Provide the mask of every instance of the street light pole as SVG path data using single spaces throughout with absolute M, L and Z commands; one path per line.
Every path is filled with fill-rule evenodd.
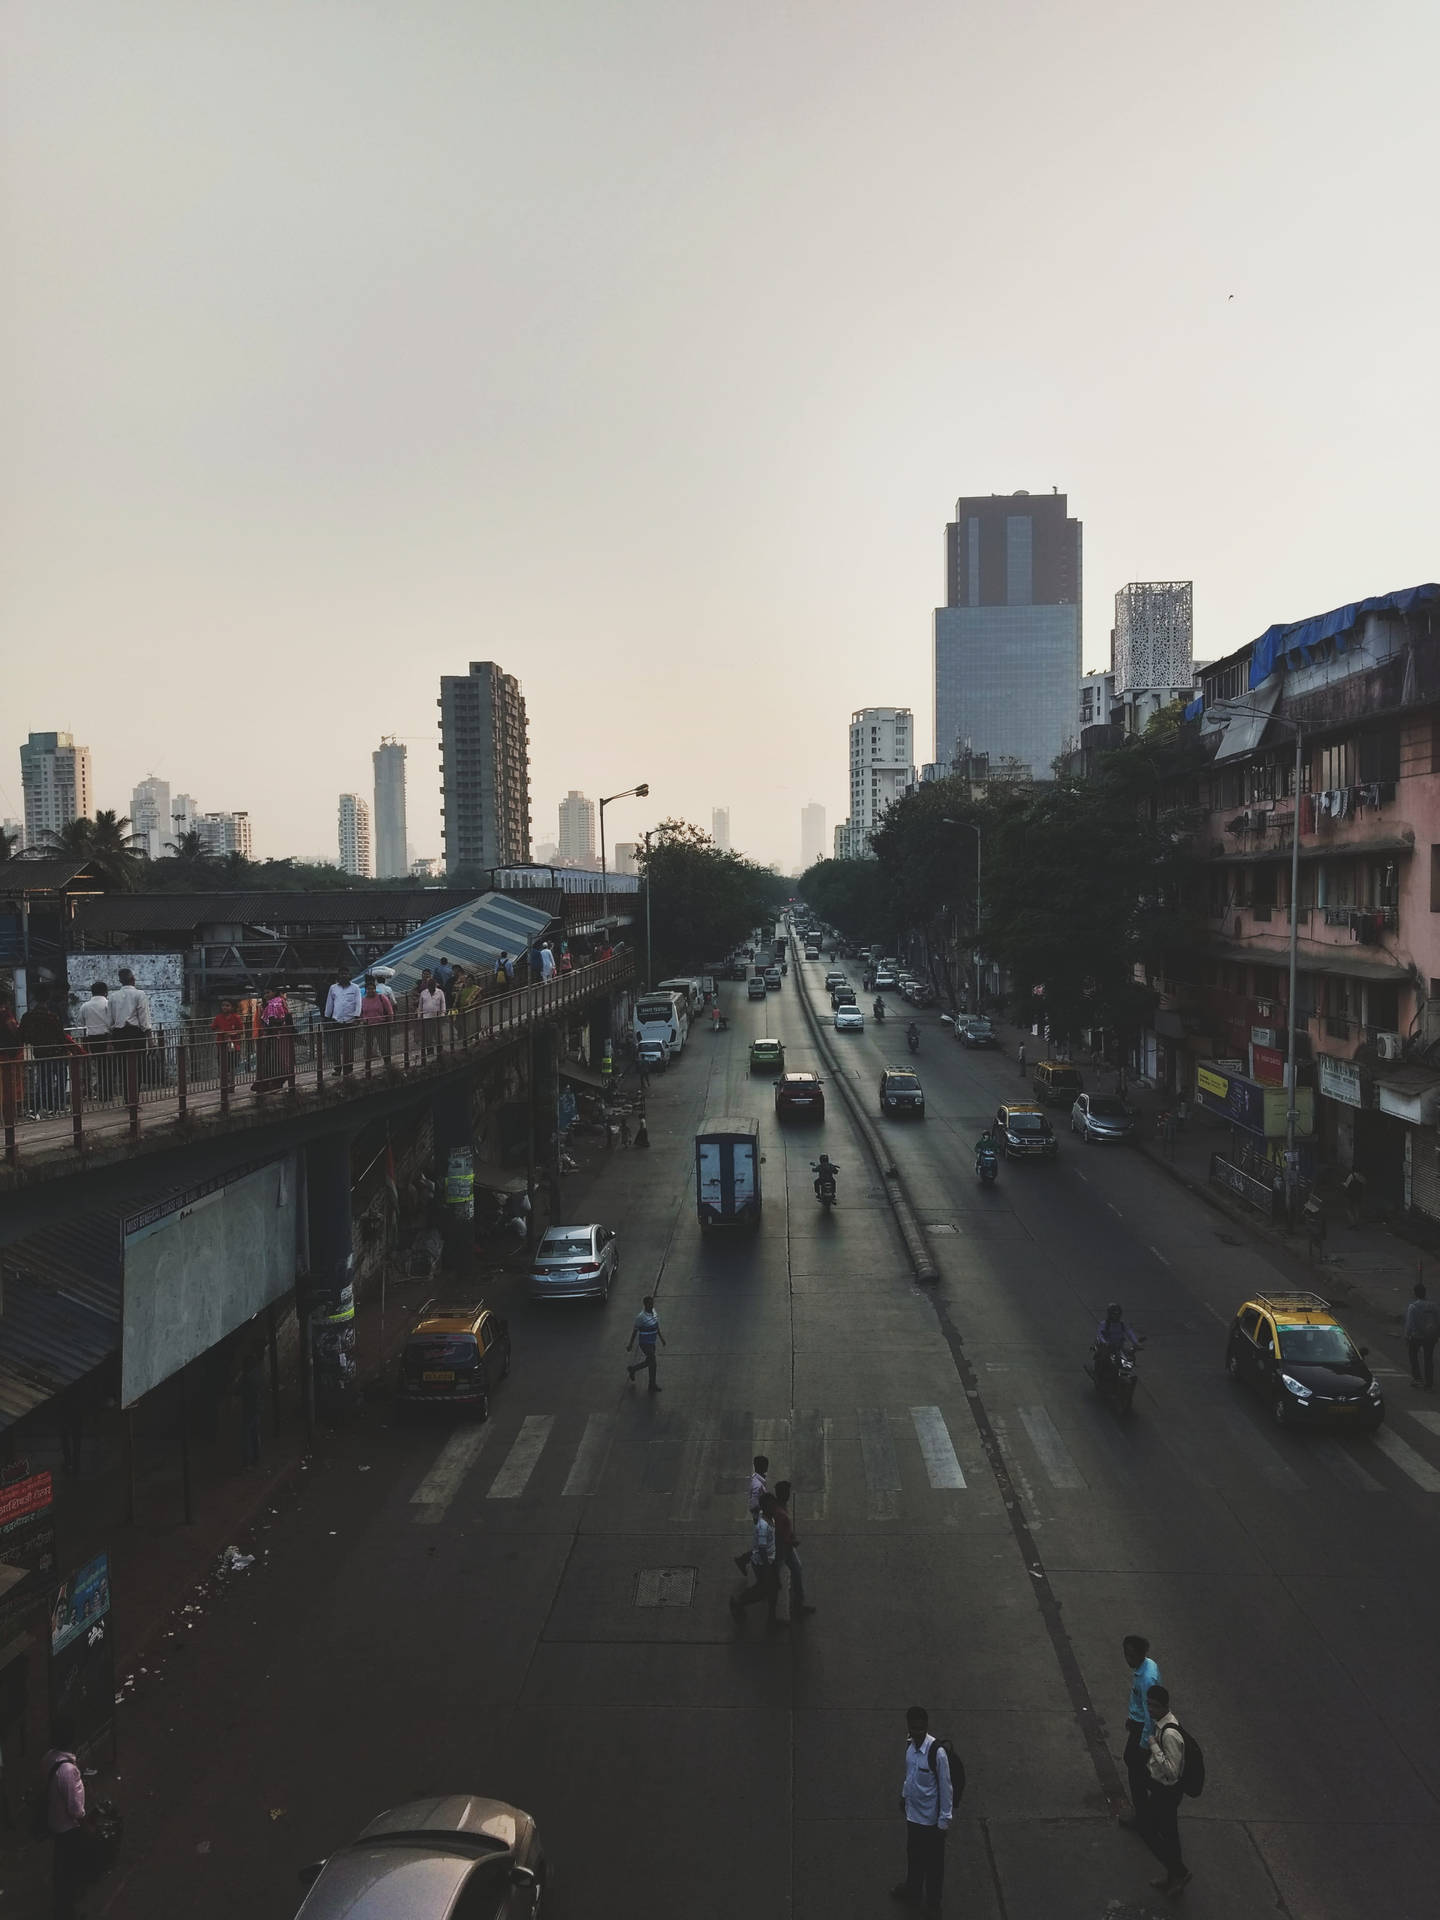
M 608 875 L 606 855 L 605 820 L 605 808 L 617 800 L 633 796 L 644 797 L 649 795 L 648 783 L 642 783 L 632 788 L 608 797 L 602 797 L 599 802 L 600 840 L 602 887 L 602 937 L 605 924 L 608 920 Z
M 646 927 L 646 959 L 645 982 L 648 991 L 653 981 L 651 896 L 650 846 L 653 830 L 646 830 L 643 835 L 646 852 L 645 895 Z
M 1295 728 L 1295 751 L 1291 861 L 1287 1028 L 1286 1188 L 1290 1220 L 1293 1227 L 1296 1172 L 1296 1134 L 1298 1119 L 1295 1046 L 1296 1003 L 1298 960 L 1298 885 L 1303 733 L 1298 723 L 1282 722 Z

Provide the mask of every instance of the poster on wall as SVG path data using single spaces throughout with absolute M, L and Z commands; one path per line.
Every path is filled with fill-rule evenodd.
M 108 1556 L 102 1553 L 63 1580 L 53 1592 L 50 1613 L 50 1705 L 52 1721 L 62 1716 L 72 1719 L 76 1728 L 76 1750 L 83 1755 L 107 1739 L 113 1752 L 115 1673 Z
M 112 991 L 117 987 L 119 970 L 127 967 L 134 975 L 136 985 L 148 995 L 153 1027 L 169 1031 L 181 1026 L 185 992 L 184 955 L 179 952 L 94 953 L 86 952 L 67 956 L 67 984 L 73 1004 L 89 997 L 92 983 L 103 979 Z

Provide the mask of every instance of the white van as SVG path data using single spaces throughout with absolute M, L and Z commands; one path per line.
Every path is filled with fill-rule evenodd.
M 659 982 L 656 991 L 675 993 L 691 1020 L 695 1019 L 705 1006 L 705 994 L 701 981 L 698 977 L 673 977 Z
M 680 1054 L 688 1037 L 689 1019 L 687 1006 L 675 992 L 661 989 L 654 989 L 638 995 L 634 1005 L 633 1032 L 637 1044 L 643 1040 L 657 1040 L 666 1044 L 671 1060 Z

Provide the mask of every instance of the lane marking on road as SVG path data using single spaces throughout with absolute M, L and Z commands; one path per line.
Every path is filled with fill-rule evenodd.
M 677 1472 L 676 1486 L 670 1503 L 670 1519 L 679 1522 L 692 1522 L 700 1518 L 706 1507 L 715 1478 L 719 1432 L 718 1421 L 712 1417 L 700 1415 L 691 1418 Z
M 597 1412 L 589 1416 L 571 1468 L 561 1492 L 565 1496 L 579 1497 L 592 1495 L 596 1490 L 607 1462 L 615 1431 L 615 1415 Z
M 1235 1407 L 1218 1408 L 1220 1423 L 1244 1453 L 1254 1472 L 1274 1490 L 1289 1493 L 1299 1493 L 1307 1490 L 1307 1483 L 1277 1452 L 1273 1443 L 1264 1432 L 1258 1430 L 1253 1420 Z
M 889 1429 L 887 1413 L 882 1409 L 860 1409 L 857 1414 L 870 1517 L 876 1519 L 898 1518 L 901 1486 L 899 1467 Z
M 1164 1266 L 1168 1269 L 1173 1270 L 1171 1262 L 1152 1245 L 1149 1249 L 1156 1259 Z
M 776 1418 L 755 1418 L 753 1425 L 753 1453 L 766 1455 L 772 1462 L 772 1466 L 777 1466 L 780 1461 L 791 1463 L 791 1421 L 789 1417 Z
M 1440 1412 L 1435 1412 L 1411 1408 L 1407 1409 L 1410 1418 L 1414 1420 L 1432 1433 L 1440 1434 Z
M 526 1416 L 506 1458 L 491 1485 L 487 1497 L 491 1499 L 515 1498 L 522 1494 L 534 1470 L 551 1432 L 554 1416 L 546 1414 Z
M 1043 1406 L 1035 1407 L 1020 1407 L 1018 1411 L 1048 1479 L 1056 1489 L 1084 1489 L 1087 1483 L 1068 1451 L 1058 1430 Z
M 416 1523 L 434 1524 L 440 1521 L 489 1437 L 491 1429 L 487 1424 L 456 1433 L 448 1440 L 432 1467 L 411 1496 L 411 1504 L 419 1509 L 412 1517 Z
M 1372 1443 L 1383 1453 L 1422 1490 L 1428 1492 L 1440 1492 L 1440 1472 L 1415 1449 L 1387 1426 L 1381 1425 L 1371 1436 Z
M 930 1486 L 941 1489 L 965 1489 L 967 1483 L 955 1452 L 952 1439 L 940 1409 L 936 1406 L 911 1407 L 910 1414 L 921 1449 Z
M 833 1423 L 831 1417 L 815 1413 L 794 1416 L 793 1428 L 795 1499 L 793 1509 L 797 1516 L 803 1513 L 807 1519 L 823 1520 L 829 1516 L 830 1456 Z
M 1071 1170 L 1076 1178 L 1085 1184 L 1091 1184 L 1089 1178 L 1077 1169 L 1073 1167 Z
M 1364 1469 L 1356 1459 L 1334 1438 L 1325 1438 L 1312 1441 L 1309 1451 L 1313 1457 L 1318 1458 L 1336 1477 L 1354 1490 L 1365 1493 L 1380 1493 L 1385 1491 L 1383 1485 Z
M 1124 1217 L 1119 1208 L 1114 1205 L 1114 1203 L 1107 1200 L 1105 1204 L 1118 1220 Z
M 1230 1322 L 1230 1317 L 1223 1313 L 1208 1302 L 1203 1302 L 1206 1311 L 1220 1324 L 1229 1326 Z

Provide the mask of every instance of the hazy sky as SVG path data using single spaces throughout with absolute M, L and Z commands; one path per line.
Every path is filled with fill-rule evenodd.
M 0 104 L 3 648 L 0 813 L 19 812 L 18 740 L 31 728 L 67 727 L 92 748 L 98 804 L 127 809 L 133 782 L 153 769 L 212 808 L 249 807 L 259 853 L 334 851 L 337 792 L 368 789 L 379 735 L 409 739 L 411 839 L 439 852 L 437 678 L 489 657 L 521 677 L 529 705 L 536 840 L 554 837 L 559 796 L 652 783 L 652 798 L 611 810 L 612 837 L 728 803 L 736 847 L 792 865 L 806 800 L 843 812 L 850 709 L 909 703 L 930 752 L 930 612 L 943 594 L 942 531 L 958 494 L 1060 487 L 1085 525 L 1086 665 L 1105 661 L 1114 589 L 1131 579 L 1194 577 L 1198 654 L 1213 658 L 1276 621 L 1440 575 L 1435 478 L 1440 297 L 1434 97 L 1440 9 L 1427 0 L 1215 0 L 1201 6 L 857 0 L 7 0 Z

